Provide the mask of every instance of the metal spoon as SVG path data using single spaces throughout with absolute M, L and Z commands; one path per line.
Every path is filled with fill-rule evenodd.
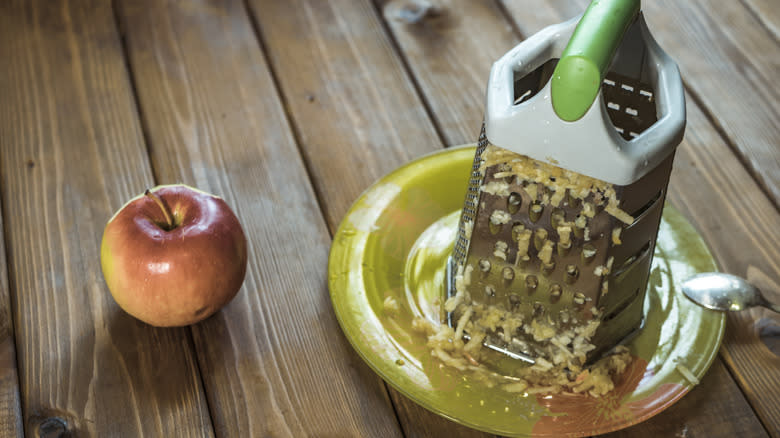
M 683 293 L 691 300 L 707 308 L 722 311 L 739 311 L 756 306 L 762 306 L 780 313 L 780 305 L 769 302 L 761 293 L 759 289 L 752 285 L 742 278 L 733 275 L 721 273 L 703 273 L 694 276 L 683 282 L 682 287 Z

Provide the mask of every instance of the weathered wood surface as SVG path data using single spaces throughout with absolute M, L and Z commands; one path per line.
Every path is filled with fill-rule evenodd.
M 0 233 L 0 437 L 23 437 L 22 417 L 15 344 L 13 326 L 10 292 L 7 275 L 4 239 Z M 2 219 L 0 219 L 0 230 L 2 230 Z M 0 111 L 0 118 L 4 117 L 1 109 Z M 3 75 L 0 71 L 0 81 Z
M 753 15 L 767 30 L 775 39 L 775 41 L 780 41 L 780 10 L 777 9 L 777 4 L 772 0 L 741 0 L 744 5 L 748 8 Z
M 773 0 L 740 0 L 750 11 L 756 19 L 760 21 L 765 28 L 772 34 L 776 41 L 780 41 L 780 10 L 778 10 L 776 2 Z
M 375 0 L 415 79 L 447 146 L 477 142 L 484 112 L 485 89 L 491 65 L 500 57 L 520 41 L 495 2 L 443 0 L 429 2 L 426 10 L 424 2 L 405 0 Z
M 222 196 L 240 217 L 250 245 L 250 264 L 245 283 L 237 298 L 218 315 L 192 327 L 216 431 L 218 436 L 400 436 L 393 410 L 381 381 L 363 364 L 342 336 L 331 307 L 326 284 L 329 235 L 277 93 L 242 1 L 231 0 L 209 5 L 195 1 L 148 1 L 123 1 L 119 9 L 155 173 L 161 184 L 179 181 Z
M 367 186 L 388 172 L 411 159 L 440 148 L 441 142 L 391 41 L 384 33 L 382 23 L 369 0 L 347 0 L 339 2 L 250 0 L 249 4 L 290 114 L 299 143 L 329 226 L 333 232 L 348 208 Z
M 8 269 L 12 298 L 21 395 L 27 436 L 59 432 L 95 436 L 210 436 L 213 429 L 187 329 L 153 329 L 122 312 L 110 297 L 101 274 L 98 251 L 104 225 L 118 207 L 153 181 L 110 4 L 102 1 L 64 2 L 42 1 L 2 2 L 0 9 L 0 57 L 3 61 L 0 93 L 3 103 L 0 113 L 0 162 L 2 166 L 2 193 Z

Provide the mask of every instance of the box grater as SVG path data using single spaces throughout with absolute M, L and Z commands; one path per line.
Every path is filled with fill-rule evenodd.
M 583 16 L 542 30 L 511 50 L 493 65 L 488 83 L 485 116 L 459 226 L 458 235 L 448 269 L 448 299 L 445 305 L 447 323 L 454 328 L 472 315 L 470 308 L 493 308 L 522 321 L 523 325 L 496 324 L 483 328 L 481 345 L 510 357 L 532 363 L 542 358 L 551 361 L 553 337 L 538 334 L 528 327 L 542 326 L 561 332 L 599 321 L 584 362 L 591 362 L 633 336 L 643 325 L 643 303 L 675 148 L 682 139 L 685 123 L 685 104 L 682 83 L 677 66 L 654 41 L 639 9 L 639 1 L 593 1 Z M 462 327 L 455 332 L 468 342 L 471 333 Z M 595 74 L 586 70 L 594 65 L 599 69 Z

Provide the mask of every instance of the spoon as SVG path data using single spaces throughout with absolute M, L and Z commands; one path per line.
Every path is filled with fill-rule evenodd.
M 733 275 L 722 273 L 704 273 L 693 276 L 682 283 L 682 291 L 687 297 L 696 303 L 710 309 L 722 311 L 741 311 L 756 306 L 762 306 L 780 313 L 780 305 L 769 302 L 761 293 L 759 289 L 742 278 Z

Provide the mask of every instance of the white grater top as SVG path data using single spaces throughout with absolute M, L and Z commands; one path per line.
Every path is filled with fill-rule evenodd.
M 515 105 L 514 80 L 530 73 L 551 59 L 560 57 L 578 22 L 580 17 L 545 28 L 511 50 L 493 65 L 488 82 L 485 121 L 487 138 L 492 144 L 517 153 L 617 185 L 629 185 L 652 170 L 673 152 L 682 139 L 685 123 L 685 101 L 682 82 L 677 65 L 657 44 L 650 33 L 641 12 L 632 27 L 625 35 L 623 45 L 627 48 L 617 55 L 611 68 L 619 70 L 621 62 L 628 56 L 637 59 L 637 53 L 625 53 L 626 50 L 641 50 L 642 75 L 653 88 L 656 101 L 657 122 L 629 141 L 620 136 L 611 122 L 601 92 L 582 118 L 573 122 L 564 121 L 555 113 L 550 96 L 550 80 L 536 95 Z

